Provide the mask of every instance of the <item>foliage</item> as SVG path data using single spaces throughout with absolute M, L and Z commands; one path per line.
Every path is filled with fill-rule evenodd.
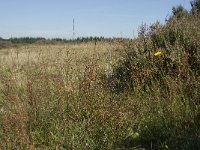
M 104 149 L 200 149 L 200 76 L 200 36 L 199 32 L 200 19 L 196 12 L 192 11 L 183 15 L 184 9 L 179 7 L 174 7 L 172 16 L 163 26 L 158 22 L 150 26 L 142 25 L 139 31 L 139 38 L 132 40 L 119 39 L 87 38 L 78 38 L 75 43 L 69 43 L 63 39 L 56 38 L 51 40 L 58 43 L 54 45 L 41 45 L 33 44 L 18 48 L 8 49 L 2 49 L 8 53 L 0 57 L 1 62 L 0 69 L 0 149 Z M 38 38 L 28 38 L 16 39 L 12 38 L 13 42 L 22 42 L 33 43 L 39 40 L 47 40 Z
M 173 7 L 172 9 L 173 17 L 176 17 L 178 19 L 182 17 L 187 14 L 187 10 L 181 5 L 180 5 L 176 7 Z
M 29 43 L 27 44 L 35 43 L 35 42 L 40 40 L 44 40 L 44 38 L 39 38 L 41 37 L 36 38 L 30 37 L 23 37 L 21 38 L 10 38 L 9 40 L 13 43 Z
M 198 0 L 192 0 L 194 1 L 190 1 L 192 2 L 190 3 L 192 8 L 191 11 L 193 13 L 199 13 L 200 11 L 200 1 Z
M 142 115 L 145 119 L 140 119 L 139 129 L 135 128 L 134 124 L 132 128 L 133 133 L 124 139 L 123 143 L 126 148 L 134 148 L 140 146 L 150 149 L 200 149 L 199 138 L 200 132 L 198 128 L 199 122 L 197 118 L 199 117 L 200 95 L 197 93 L 200 93 L 200 77 L 200 53 L 199 32 L 200 20 L 198 16 L 192 13 L 179 15 L 185 10 L 179 6 L 173 9 L 173 16 L 163 25 L 159 24 L 158 22 L 150 26 L 142 25 L 139 31 L 139 39 L 130 44 L 130 42 L 126 43 L 126 57 L 114 70 L 112 75 L 107 78 L 108 89 L 112 92 L 122 93 L 135 100 L 135 97 L 141 97 L 147 101 L 147 107 L 143 106 L 148 112 Z M 179 114 L 182 109 L 186 116 Z M 172 114 L 169 110 L 176 108 Z M 135 138 L 135 133 L 141 135 Z M 187 115 L 191 116 L 188 119 Z M 177 105 L 173 108 L 172 106 Z

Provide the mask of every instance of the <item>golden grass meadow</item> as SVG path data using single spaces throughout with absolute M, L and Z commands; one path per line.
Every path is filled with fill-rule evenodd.
M 86 150 L 111 149 L 124 150 L 128 149 L 145 150 L 153 150 L 164 149 L 177 150 L 181 149 L 188 150 L 195 150 L 200 149 L 200 43 L 200 36 L 199 1 L 194 1 L 191 11 L 186 11 L 183 7 L 179 6 L 173 8 L 173 16 L 172 14 L 163 26 L 158 22 L 149 26 L 145 25 L 141 25 L 138 38 L 132 39 L 115 39 L 93 40 L 79 42 L 75 40 L 70 42 L 61 41 L 57 42 L 49 42 L 41 41 L 30 44 L 24 43 L 17 44 L 11 40 L 5 45 L 5 40 L 0 50 L 0 150 L 19 149 L 41 150 L 45 149 L 68 150 Z

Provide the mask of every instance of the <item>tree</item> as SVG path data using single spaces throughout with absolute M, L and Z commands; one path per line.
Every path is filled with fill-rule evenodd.
M 183 16 L 188 13 L 186 9 L 181 5 L 174 7 L 172 9 L 173 16 L 171 17 L 176 17 L 178 19 L 182 17 Z
M 192 8 L 191 11 L 193 13 L 200 13 L 200 0 L 194 0 L 190 2 Z

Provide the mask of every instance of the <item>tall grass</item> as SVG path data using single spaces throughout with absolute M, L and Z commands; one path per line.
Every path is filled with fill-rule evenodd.
M 31 45 L 17 48 L 1 49 L 0 82 L 0 149 L 7 149 L 123 149 L 200 149 L 200 132 L 199 128 L 200 124 L 200 79 L 199 75 L 200 71 L 199 52 L 200 45 L 199 40 L 200 32 L 198 27 L 200 23 L 198 14 L 185 14 L 180 18 L 171 18 L 164 26 L 157 23 L 149 27 L 145 26 L 141 27 L 139 38 L 132 41 L 128 41 L 116 43 L 97 42 L 97 43 L 78 44 L 40 45 Z M 159 57 L 154 55 L 158 51 L 162 53 Z

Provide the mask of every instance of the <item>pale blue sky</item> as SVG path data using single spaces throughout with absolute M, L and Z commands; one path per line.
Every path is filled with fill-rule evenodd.
M 55 37 L 64 38 L 72 38 L 73 33 L 72 30 L 72 23 L 73 17 L 75 20 L 75 31 L 76 37 L 81 36 L 94 36 L 117 37 L 123 36 L 124 37 L 133 37 L 133 30 L 136 35 L 139 26 L 143 23 L 149 24 L 154 22 L 158 20 L 163 23 L 167 15 L 170 15 L 172 6 L 182 4 L 185 8 L 190 9 L 190 0 L 0 0 L 0 37 L 6 38 L 15 37 L 20 37 L 29 36 L 51 38 Z

